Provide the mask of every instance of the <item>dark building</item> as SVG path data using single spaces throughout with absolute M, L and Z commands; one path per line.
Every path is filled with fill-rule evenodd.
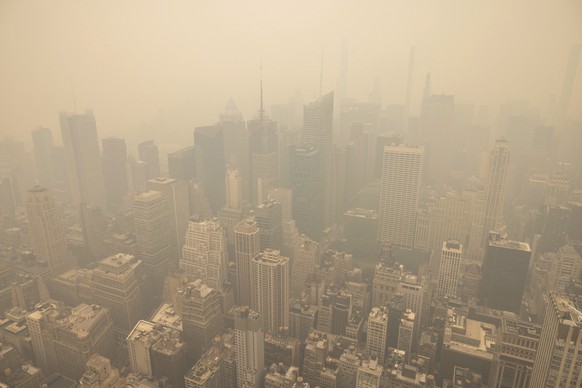
M 110 137 L 102 140 L 102 160 L 103 176 L 107 203 L 111 212 L 123 208 L 123 199 L 128 187 L 127 171 L 126 167 L 127 157 L 127 153 L 126 144 L 124 139 Z
M 169 176 L 170 178 L 188 181 L 196 178 L 196 165 L 195 148 L 193 145 L 168 154 L 168 160 Z
M 498 310 L 519 313 L 525 284 L 528 272 L 531 251 L 529 245 L 526 243 L 501 239 L 499 236 L 492 234 L 489 240 L 484 261 L 480 292 L 480 300 L 483 305 Z
M 323 198 L 324 194 L 323 177 L 323 165 L 320 151 L 314 145 L 301 144 L 289 146 L 289 178 L 290 186 L 293 192 L 293 217 L 300 232 L 315 240 L 319 239 L 321 231 L 324 225 L 324 207 Z
M 255 214 L 255 219 L 259 228 L 260 242 L 260 250 L 262 251 L 268 248 L 276 250 L 280 250 L 282 246 L 282 208 L 279 202 L 272 200 L 268 200 L 256 207 Z
M 160 169 L 159 152 L 158 147 L 153 140 L 148 140 L 139 144 L 138 145 L 138 155 L 140 160 L 147 163 L 149 175 L 145 180 L 155 178 L 160 176 Z
M 196 159 L 196 171 L 197 175 L 204 187 L 207 199 L 214 214 L 225 204 L 225 169 L 223 131 L 219 125 L 211 126 L 197 127 L 194 132 L 194 136 Z

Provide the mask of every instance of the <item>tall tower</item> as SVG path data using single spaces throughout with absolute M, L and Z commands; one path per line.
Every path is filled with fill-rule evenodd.
M 252 260 L 252 272 L 253 280 L 251 284 L 252 304 L 252 308 L 260 313 L 262 317 L 264 331 L 273 333 L 278 332 L 280 328 L 289 328 L 289 259 L 280 255 L 280 251 L 267 249 Z
M 262 320 L 260 314 L 252 310 L 247 306 L 242 306 L 235 309 L 234 314 L 235 336 L 236 349 L 237 383 L 237 387 L 253 387 L 258 388 L 263 386 L 265 364 L 264 357 L 264 334 L 262 328 Z
M 94 302 L 108 308 L 111 312 L 113 324 L 119 334 L 122 334 L 123 340 L 127 336 L 135 324 L 140 319 L 143 310 L 141 288 L 138 280 L 140 273 L 141 262 L 133 256 L 120 253 L 109 257 L 99 262 L 99 266 L 92 271 L 91 282 L 91 290 Z
M 29 190 L 26 205 L 26 210 L 29 223 L 31 242 L 36 255 L 39 260 L 47 262 L 50 275 L 57 275 L 76 267 L 75 260 L 68 247 L 68 241 L 65 232 L 65 226 L 59 209 L 49 190 L 38 186 Z
M 366 350 L 369 357 L 377 357 L 379 363 L 383 364 L 387 345 L 388 325 L 388 311 L 383 307 L 373 307 L 369 315 L 368 320 Z
M 252 260 L 259 255 L 260 249 L 260 238 L 258 226 L 254 218 L 250 217 L 243 220 L 236 225 L 234 230 L 235 234 L 235 258 L 237 274 L 237 305 L 250 306 L 251 302 L 252 263 Z
M 313 145 L 302 144 L 289 146 L 289 176 L 290 186 L 293 191 L 293 216 L 301 233 L 305 234 L 314 239 L 318 240 L 324 227 L 324 201 L 323 162 L 320 150 Z
M 66 162 L 73 202 L 77 204 L 84 203 L 93 203 L 105 209 L 106 203 L 98 136 L 94 115 L 92 111 L 88 110 L 83 114 L 68 113 L 62 112 L 60 116 L 60 123 L 65 154 Z
M 160 192 L 163 198 L 168 203 L 169 231 L 169 239 L 173 257 L 180 257 L 181 249 L 184 244 L 186 231 L 188 224 L 190 212 L 189 194 L 188 183 L 185 181 L 162 177 L 158 177 L 147 181 L 147 189 Z
M 485 189 L 485 195 L 486 199 L 485 206 L 485 215 L 482 241 L 486 244 L 490 231 L 494 231 L 500 229 L 503 225 L 503 212 L 507 187 L 507 182 L 510 158 L 510 153 L 509 142 L 504 138 L 500 138 L 496 142 L 494 147 L 489 156 L 488 174 Z
M 139 159 L 147 164 L 148 168 L 148 175 L 145 179 L 150 179 L 155 178 L 160 176 L 160 169 L 159 152 L 158 147 L 153 140 L 148 140 L 138 144 L 138 155 Z
M 193 359 L 197 360 L 212 344 L 215 337 L 222 334 L 224 327 L 224 322 L 220 304 L 220 298 L 217 291 L 205 285 L 199 280 L 185 285 L 178 290 L 177 305 L 179 313 L 181 313 L 183 318 L 183 331 L 185 340 L 189 347 Z
M 306 144 L 311 144 L 318 148 L 320 152 L 322 161 L 323 171 L 324 202 L 325 226 L 333 224 L 334 218 L 334 201 L 335 195 L 333 191 L 333 120 L 334 92 L 330 92 L 314 101 L 304 107 L 304 121 L 302 138 L 302 142 Z
M 210 287 L 220 292 L 224 289 L 228 274 L 228 260 L 225 233 L 217 218 L 208 219 L 191 217 L 188 226 L 186 233 L 186 241 L 182 251 L 182 258 L 180 261 L 180 268 L 195 279 L 200 279 Z
M 460 271 L 462 256 L 462 246 L 459 241 L 455 240 L 444 241 L 441 250 L 437 292 L 440 297 L 450 296 L 455 297 L 457 294 L 457 288 L 459 280 Z
M 124 139 L 110 137 L 102 140 L 102 160 L 103 174 L 107 201 L 110 211 L 114 211 L 122 208 L 124 197 L 128 189 L 127 168 L 126 170 L 127 156 L 126 144 Z
M 159 191 L 148 191 L 135 196 L 133 208 L 136 240 L 139 250 L 139 257 L 143 264 L 145 272 L 154 280 L 155 287 L 152 287 L 151 292 L 154 293 L 157 288 L 161 287 L 161 283 L 168 269 L 170 247 L 169 240 L 169 226 L 168 205 Z
M 251 202 L 254 204 L 259 204 L 266 200 L 268 191 L 279 179 L 278 152 L 278 138 L 276 122 L 264 117 L 261 107 L 260 117 L 247 123 L 249 137 L 250 165 L 251 175 Z
M 265 202 L 260 204 L 255 210 L 255 218 L 259 228 L 260 240 L 260 249 L 263 250 L 268 248 L 276 250 L 280 250 L 282 246 L 282 209 L 281 204 L 274 200 L 266 200 Z
M 294 248 L 294 257 L 291 285 L 291 295 L 300 299 L 302 291 L 305 289 L 307 279 L 309 275 L 315 272 L 316 265 L 319 264 L 319 257 L 320 253 L 318 244 L 305 235 L 302 235 L 297 242 Z
M 483 273 L 481 281 L 480 297 L 482 305 L 502 311 L 511 311 L 519 314 L 521 307 L 522 298 L 528 273 L 531 253 L 530 246 L 526 243 L 501 239 L 493 237 L 489 240 L 483 265 Z
M 203 184 L 208 199 L 214 215 L 225 204 L 225 191 L 224 187 L 225 171 L 224 144 L 223 131 L 220 125 L 213 126 L 197 127 L 194 132 L 194 136 L 196 159 L 197 176 Z
M 380 184 L 379 218 L 377 240 L 381 242 L 389 242 L 402 247 L 413 248 L 416 220 L 416 216 L 421 187 L 424 146 L 391 145 L 384 148 L 383 166 Z
M 550 291 L 549 301 L 542 329 L 532 373 L 531 388 L 570 387 L 580 387 L 582 383 L 582 359 L 580 355 L 582 351 L 582 297 L 563 294 Z

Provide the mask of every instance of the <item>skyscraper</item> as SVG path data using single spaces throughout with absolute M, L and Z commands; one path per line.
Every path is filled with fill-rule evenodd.
M 273 333 L 278 332 L 280 328 L 289 328 L 289 259 L 280 255 L 280 251 L 267 249 L 260 254 L 252 259 L 252 273 L 253 279 L 251 284 L 252 308 L 260 313 L 262 317 L 264 331 Z
M 413 248 L 416 217 L 421 185 L 424 148 L 420 146 L 393 145 L 384 147 L 384 154 L 382 174 L 380 185 L 379 219 L 377 240 L 381 242 L 389 242 L 405 248 Z
M 264 372 L 265 368 L 264 351 L 264 334 L 262 328 L 262 320 L 260 314 L 252 310 L 247 306 L 244 306 L 235 308 L 234 315 L 235 334 L 237 374 L 237 386 L 250 388 L 252 387 L 259 388 L 263 386 Z
M 281 204 L 274 200 L 267 200 L 256 207 L 255 212 L 255 219 L 259 228 L 260 242 L 260 247 L 261 251 L 268 248 L 276 250 L 280 250 L 282 246 L 282 209 Z
M 127 161 L 127 155 L 126 144 L 124 139 L 108 137 L 102 140 L 102 159 L 103 175 L 108 206 L 111 212 L 122 208 L 124 197 L 128 190 L 128 181 L 126 165 Z
M 302 142 L 306 144 L 311 144 L 318 148 L 321 155 L 323 168 L 324 206 L 324 214 L 325 226 L 333 224 L 334 218 L 334 211 L 333 175 L 333 121 L 334 93 L 332 92 L 320 97 L 316 100 L 304 107 L 304 121 L 302 137 Z
M 189 347 L 189 351 L 193 359 L 197 360 L 204 352 L 210 348 L 215 337 L 223 333 L 224 326 L 224 322 L 220 304 L 220 298 L 217 291 L 203 284 L 201 280 L 197 280 L 180 287 L 177 297 L 177 311 L 182 314 L 183 320 L 183 328 L 184 338 Z
M 203 184 L 210 206 L 215 214 L 225 204 L 225 191 L 224 187 L 225 171 L 224 144 L 223 131 L 220 125 L 213 126 L 197 127 L 194 132 L 194 136 L 196 159 L 197 176 Z
M 88 109 L 84 114 L 68 113 L 61 112 L 60 117 L 60 123 L 67 167 L 73 202 L 77 204 L 84 203 L 92 203 L 106 209 L 106 202 L 97 129 L 93 112 Z
M 437 292 L 440 297 L 450 296 L 455 298 L 457 294 L 457 288 L 459 280 L 460 271 L 462 256 L 462 244 L 456 240 L 448 240 L 443 243 L 441 250 Z
M 94 302 L 108 308 L 110 310 L 114 326 L 120 334 L 118 337 L 124 340 L 144 312 L 142 299 L 141 286 L 139 282 L 141 262 L 133 256 L 124 254 L 117 254 L 100 261 L 98 267 L 92 271 L 91 282 L 91 289 Z
M 504 208 L 510 158 L 510 153 L 509 142 L 504 138 L 500 138 L 496 142 L 494 147 L 489 156 L 488 174 L 486 178 L 485 193 L 486 197 L 485 210 L 485 216 L 482 240 L 486 246 L 489 232 L 499 230 L 503 225 L 503 210 Z
M 169 239 L 172 253 L 171 254 L 172 257 L 180 257 L 181 249 L 184 244 L 186 231 L 190 214 L 189 201 L 189 195 L 188 182 L 170 178 L 158 177 L 147 181 L 147 189 L 160 192 L 163 198 L 168 203 Z
M 250 217 L 243 220 L 236 225 L 234 230 L 235 234 L 235 258 L 237 274 L 237 304 L 243 306 L 251 306 L 251 284 L 253 276 L 252 269 L 252 260 L 259 255 L 260 249 L 260 239 L 258 226 L 254 218 Z
M 260 117 L 254 120 L 249 121 L 247 126 L 248 130 L 250 159 L 251 183 L 250 191 L 251 195 L 251 202 L 254 204 L 259 204 L 266 200 L 268 191 L 279 179 L 278 150 L 278 143 L 277 126 L 275 122 L 265 117 L 262 109 L 259 113 Z
M 228 274 L 228 260 L 225 233 L 217 218 L 208 219 L 191 217 L 188 226 L 186 233 L 186 241 L 182 251 L 182 258 L 180 261 L 180 268 L 195 279 L 202 279 L 206 285 L 220 292 L 224 289 Z
M 582 359 L 580 355 L 582 351 L 582 300 L 579 296 L 569 295 L 550 291 L 548 304 L 534 363 L 530 387 L 535 388 L 566 387 L 578 387 L 582 385 Z
M 522 298 L 523 294 L 529 267 L 531 252 L 529 245 L 526 243 L 501 239 L 499 236 L 493 234 L 488 243 L 483 266 L 483 273 L 481 281 L 480 294 L 480 300 L 482 304 L 488 307 L 503 311 L 511 311 L 516 313 L 520 313 Z
M 170 247 L 169 240 L 169 223 L 168 206 L 167 201 L 163 198 L 161 193 L 156 191 L 149 191 L 135 195 L 133 209 L 134 217 L 135 233 L 139 251 L 138 257 L 143 263 L 145 272 L 153 279 L 153 284 L 148 291 L 154 293 L 159 288 L 168 268 Z
M 138 155 L 139 159 L 147 164 L 148 168 L 148 175 L 145 179 L 151 179 L 156 178 L 160 176 L 160 169 L 159 152 L 158 147 L 153 140 L 148 140 L 138 144 Z
M 302 235 L 297 242 L 294 248 L 293 263 L 291 283 L 291 295 L 299 299 L 300 299 L 302 291 L 305 289 L 308 276 L 315 272 L 316 265 L 319 265 L 319 244 L 304 235 Z
M 388 311 L 383 307 L 373 307 L 369 315 L 368 320 L 367 334 L 366 351 L 369 357 L 377 357 L 379 363 L 383 365 L 385 353 L 387 346 L 388 324 Z
M 313 145 L 302 144 L 289 146 L 289 178 L 290 186 L 293 192 L 293 216 L 300 232 L 309 236 L 310 238 L 318 240 L 324 227 L 324 199 L 324 182 L 323 161 L 321 151 Z
M 38 260 L 45 261 L 48 265 L 49 275 L 57 275 L 66 271 L 74 268 L 76 263 L 68 247 L 68 240 L 65 233 L 65 227 L 61 212 L 48 189 L 37 187 L 29 190 L 26 205 L 26 210 L 29 223 L 31 242 Z
M 168 161 L 169 176 L 170 178 L 188 181 L 196 178 L 196 170 L 195 147 L 190 146 L 174 152 L 167 155 Z

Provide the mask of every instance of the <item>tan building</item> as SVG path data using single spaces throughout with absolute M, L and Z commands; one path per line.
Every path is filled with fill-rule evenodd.
M 29 224 L 31 243 L 38 261 L 47 263 L 49 271 L 49 275 L 54 276 L 75 268 L 76 262 L 69 249 L 63 217 L 49 189 L 38 187 L 29 190 L 26 203 L 26 211 Z
M 280 255 L 280 251 L 267 249 L 252 259 L 252 277 L 251 290 L 252 300 L 251 307 L 262 315 L 263 323 L 263 329 L 267 332 L 277 332 L 281 328 L 289 328 L 289 259 Z

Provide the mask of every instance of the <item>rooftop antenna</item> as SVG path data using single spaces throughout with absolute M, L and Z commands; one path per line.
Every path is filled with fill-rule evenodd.
M 321 51 L 321 58 L 320 75 L 320 79 L 319 96 L 323 95 L 322 94 L 323 74 L 323 70 L 324 52 L 324 48 L 322 44 Z

